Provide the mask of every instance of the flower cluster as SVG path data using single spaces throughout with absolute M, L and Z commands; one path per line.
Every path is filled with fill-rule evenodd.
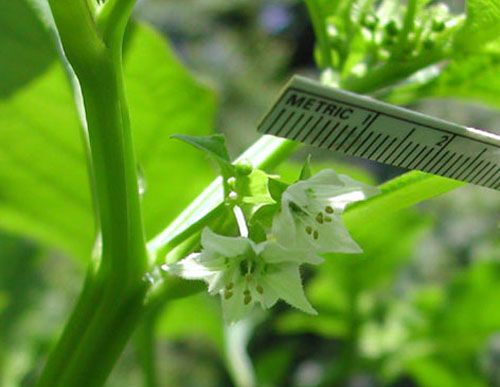
M 323 259 L 317 254 L 333 252 L 358 253 L 362 251 L 343 226 L 340 215 L 348 204 L 365 199 L 378 193 L 378 189 L 353 180 L 346 176 L 338 175 L 332 170 L 325 170 L 310 178 L 288 186 L 282 193 L 280 202 L 276 209 L 266 241 L 256 243 L 245 235 L 238 237 L 220 236 L 206 227 L 202 233 L 201 243 L 202 251 L 191 255 L 176 263 L 162 266 L 167 272 L 188 279 L 201 279 L 208 283 L 208 289 L 211 294 L 220 294 L 225 318 L 229 322 L 237 321 L 249 313 L 256 303 L 265 308 L 270 308 L 280 299 L 307 313 L 317 314 L 305 297 L 299 269 L 302 263 L 319 264 Z

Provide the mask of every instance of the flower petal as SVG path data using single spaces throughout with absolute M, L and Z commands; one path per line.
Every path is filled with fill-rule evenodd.
M 343 224 L 339 215 L 334 215 L 330 223 L 326 223 L 318 227 L 318 240 L 312 240 L 312 242 L 319 253 L 361 253 L 363 252 L 359 245 L 355 242 Z
M 208 228 L 205 228 L 202 233 L 201 239 L 201 243 L 204 249 L 211 252 L 215 252 L 219 254 L 224 257 L 232 257 L 240 255 L 246 252 L 250 248 L 250 244 L 248 239 L 241 237 L 230 237 L 219 235 L 215 233 Z
M 209 269 L 204 265 L 199 263 L 199 259 L 202 254 L 200 253 L 191 254 L 182 260 L 178 262 L 172 264 L 168 264 L 162 265 L 162 269 L 171 274 L 179 276 L 183 278 L 191 280 L 200 279 L 206 279 L 212 276 L 215 272 Z
M 244 288 L 243 283 L 237 283 L 232 290 L 232 295 L 228 299 L 225 295 L 221 293 L 221 301 L 223 312 L 224 320 L 229 323 L 233 323 L 241 319 L 250 313 L 254 306 L 255 299 L 245 305 L 245 295 L 243 294 Z
M 299 264 L 303 263 L 318 264 L 324 262 L 323 258 L 318 256 L 307 248 L 295 249 L 284 247 L 282 244 L 272 241 L 260 243 L 259 248 L 262 244 L 260 256 L 268 263 L 274 263 L 293 262 Z M 293 244 L 288 244 L 286 245 L 290 246 Z
M 302 284 L 298 264 L 285 263 L 278 265 L 262 278 L 264 290 L 264 294 L 269 290 L 273 291 L 282 299 L 290 305 L 310 314 L 318 314 L 308 301 L 305 296 Z

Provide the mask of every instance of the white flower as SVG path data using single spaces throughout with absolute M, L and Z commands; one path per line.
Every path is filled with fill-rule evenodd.
M 293 252 L 274 242 L 267 241 L 257 244 L 247 238 L 241 237 L 228 237 L 215 234 L 207 227 L 202 234 L 201 243 L 203 248 L 201 253 L 195 253 L 176 263 L 162 266 L 164 270 L 187 279 L 201 279 L 208 283 L 208 289 L 211 294 L 220 294 L 225 319 L 229 322 L 235 322 L 249 313 L 255 304 L 259 304 L 264 308 L 270 308 L 280 299 L 297 308 L 307 313 L 316 314 L 316 312 L 307 300 L 303 290 L 299 269 L 300 264 L 305 263 L 318 264 L 323 260 L 313 253 L 306 251 Z
M 344 175 L 339 175 L 332 170 L 324 170 L 306 180 L 302 180 L 288 187 L 282 195 L 280 213 L 273 219 L 273 233 L 279 243 L 291 249 L 310 249 L 318 253 L 336 252 L 349 253 L 358 253 L 363 251 L 351 237 L 342 222 L 340 215 L 348 204 L 354 202 L 362 200 L 379 193 L 377 188 L 358 182 Z

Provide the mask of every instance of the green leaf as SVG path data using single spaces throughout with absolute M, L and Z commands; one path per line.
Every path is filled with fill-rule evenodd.
M 500 78 L 498 75 L 500 72 L 500 39 L 491 43 L 481 51 L 465 55 L 457 54 L 439 74 L 438 76 L 428 79 L 423 83 L 417 83 L 394 90 L 390 96 L 391 102 L 398 103 L 406 103 L 420 98 L 431 97 L 444 97 L 459 98 L 478 101 L 494 107 L 500 107 L 500 99 L 497 94 L 500 89 Z
M 1 6 L 0 19 L 0 72 L 1 76 L 0 89 L 0 98 L 5 98 L 13 94 L 18 89 L 27 85 L 48 69 L 57 56 L 56 52 L 51 48 L 51 41 L 47 36 L 44 26 L 35 18 L 28 4 L 24 1 L 3 1 Z
M 243 203 L 252 204 L 268 204 L 274 202 L 268 189 L 268 182 L 270 179 L 267 173 L 258 169 L 253 169 L 249 175 L 241 176 L 236 179 L 236 185 L 235 190 L 242 198 Z
M 273 200 L 280 204 L 281 201 L 281 197 L 282 195 L 288 187 L 288 185 L 287 184 L 276 179 L 270 178 L 268 182 L 268 188 L 271 196 Z
M 411 171 L 400 176 L 380 186 L 381 194 L 362 202 L 355 203 L 349 207 L 343 217 L 348 230 L 361 227 L 365 224 L 377 221 L 392 213 L 405 208 L 410 207 L 416 204 L 452 190 L 466 184 L 458 181 L 417 171 Z
M 310 167 L 311 159 L 311 155 L 308 155 L 304 163 L 300 173 L 299 180 L 306 180 L 310 178 L 311 176 L 311 165 Z
M 22 74 L 0 96 L 0 227 L 32 238 L 84 260 L 89 259 L 94 237 L 94 229 L 89 187 L 79 121 L 68 80 L 62 66 L 55 60 L 57 52 L 44 42 L 51 42 L 51 36 L 29 8 L 16 1 L 10 7 L 13 14 L 6 14 L 0 25 L 0 50 L 10 46 L 9 59 L 0 54 L 2 81 L 11 74 Z M 135 25 L 129 31 L 125 55 L 125 82 L 130 108 L 131 120 L 139 167 L 143 172 L 146 190 L 142 200 L 148 237 L 157 234 L 209 181 L 211 173 L 203 157 L 193 150 L 180 149 L 169 137 L 176 132 L 193 135 L 210 133 L 214 115 L 214 99 L 212 94 L 193 80 L 158 34 L 147 27 Z
M 467 16 L 466 21 L 462 29 L 457 35 L 455 41 L 455 46 L 461 50 L 465 49 L 470 50 L 476 50 L 480 49 L 491 40 L 496 39 L 500 36 L 500 2 L 497 0 L 467 0 L 466 5 L 466 12 Z
M 226 146 L 225 141 L 225 137 L 219 134 L 215 134 L 207 136 L 192 136 L 179 134 L 175 134 L 171 136 L 171 137 L 185 142 L 205 152 L 220 162 L 227 164 L 230 164 L 230 158 Z

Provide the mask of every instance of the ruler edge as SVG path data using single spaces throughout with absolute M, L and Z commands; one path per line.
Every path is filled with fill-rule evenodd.
M 481 129 L 472 128 L 460 125 L 440 118 L 429 116 L 419 112 L 381 101 L 371 97 L 337 88 L 320 84 L 318 81 L 294 74 L 285 84 L 281 89 L 272 106 L 261 119 L 257 126 L 257 131 L 264 135 L 275 136 L 271 133 L 267 133 L 261 130 L 266 121 L 273 112 L 274 107 L 278 105 L 289 90 L 296 84 L 305 85 L 321 91 L 325 91 L 329 94 L 334 94 L 330 98 L 336 101 L 339 94 L 355 101 L 360 101 L 378 106 L 413 116 L 423 119 L 436 122 L 452 129 L 452 135 L 456 135 L 491 146 L 495 148 L 500 148 L 500 135 Z M 474 183 L 468 181 L 460 180 L 451 177 L 434 174 L 445 179 L 450 179 L 492 190 L 498 192 L 500 189 Z M 416 122 L 411 123 L 429 128 L 433 130 L 444 132 L 439 128 L 435 128 L 429 125 Z M 353 106 L 358 108 L 373 111 L 373 109 L 362 106 Z M 392 116 L 392 118 L 408 121 L 407 119 L 396 116 Z M 354 105 L 349 102 L 340 101 L 337 102 L 349 105 Z M 431 172 L 422 171 L 414 169 L 423 173 L 432 174 Z M 295 141 L 282 136 L 278 136 L 290 141 Z M 318 93 L 317 97 L 327 98 Z M 376 160 L 371 160 L 378 163 L 387 164 Z M 381 113 L 390 116 L 392 115 L 386 113 Z M 380 112 L 374 111 L 376 113 L 380 114 Z M 458 133 L 453 132 L 458 131 Z
M 261 128 L 276 106 L 290 89 L 297 88 L 304 85 L 308 88 L 312 88 L 322 92 L 328 93 L 330 98 L 346 105 L 355 105 L 352 103 L 339 100 L 338 96 L 346 97 L 351 100 L 355 101 L 359 101 L 363 104 L 374 105 L 381 108 L 382 113 L 390 117 L 438 131 L 445 132 L 481 142 L 500 149 L 500 135 L 481 129 L 466 127 L 440 118 L 429 116 L 423 113 L 381 101 L 371 97 L 337 88 L 320 84 L 316 81 L 299 75 L 293 75 L 281 89 L 272 106 L 259 122 L 257 129 L 260 133 L 269 134 L 261 131 Z M 417 120 L 422 119 L 425 123 L 417 122 L 413 122 L 398 115 L 402 113 L 415 117 Z M 434 122 L 438 124 L 445 125 L 446 129 L 436 128 L 424 121 Z M 371 107 L 361 106 L 353 106 L 359 109 L 362 108 L 376 113 L 380 113 Z M 385 110 L 394 111 L 395 115 L 383 111 Z M 317 98 L 326 98 L 318 92 Z

